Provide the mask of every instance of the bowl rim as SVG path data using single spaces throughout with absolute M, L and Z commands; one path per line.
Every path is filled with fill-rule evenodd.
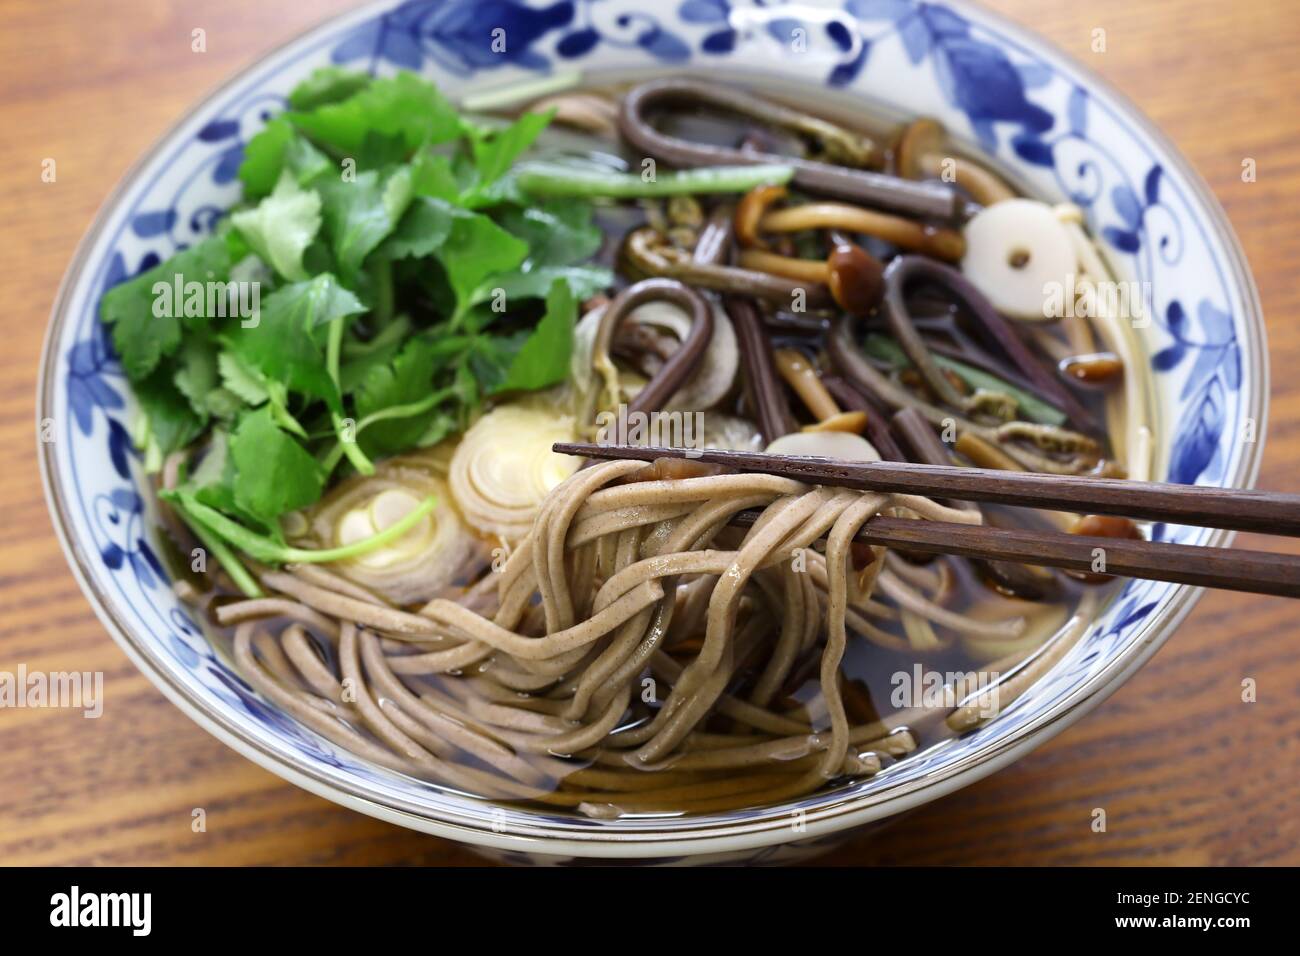
M 101 623 L 130 659 L 168 699 L 200 727 L 255 764 L 320 797 L 396 825 L 472 845 L 529 854 L 619 858 L 735 852 L 821 838 L 918 807 L 985 778 L 1045 743 L 1104 702 L 1165 643 L 1194 607 L 1204 589 L 1180 586 L 1143 638 L 1115 656 L 1096 673 L 1006 739 L 927 777 L 903 784 L 885 794 L 826 794 L 827 805 L 809 809 L 800 833 L 776 821 L 714 824 L 695 830 L 619 831 L 615 822 L 582 822 L 588 829 L 556 836 L 493 831 L 489 826 L 472 827 L 444 819 L 412 801 L 374 799 L 363 782 L 331 780 L 306 760 L 283 757 L 217 709 L 210 709 L 179 682 L 113 613 L 113 604 L 95 583 L 86 551 L 72 536 L 64 520 L 65 503 L 54 475 L 55 442 L 41 442 L 39 425 L 53 412 L 58 340 L 69 317 L 68 303 L 89 262 L 89 254 L 128 187 L 174 138 L 186 121 L 270 59 L 347 20 L 361 20 L 391 6 L 392 0 L 373 1 L 328 17 L 255 56 L 202 95 L 134 160 L 108 193 L 74 251 L 54 299 L 43 342 L 37 386 L 37 455 L 45 498 L 57 536 L 75 578 Z M 1256 440 L 1243 451 L 1232 487 L 1252 488 L 1258 477 L 1267 435 L 1270 385 L 1266 332 L 1259 294 L 1243 250 L 1225 210 L 1201 175 L 1164 132 L 1120 90 L 1049 40 L 994 11 L 965 0 L 943 0 L 1032 48 L 1044 50 L 1093 88 L 1108 96 L 1141 136 L 1161 150 L 1184 180 L 1227 254 L 1226 270 L 1244 305 L 1243 361 L 1257 377 L 1248 412 L 1259 424 Z M 1236 533 L 1216 530 L 1205 546 L 1228 547 Z

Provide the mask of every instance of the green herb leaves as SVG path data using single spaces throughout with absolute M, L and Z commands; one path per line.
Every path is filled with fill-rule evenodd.
M 296 441 L 276 424 L 269 409 L 265 407 L 244 415 L 230 440 L 229 454 L 235 469 L 234 500 L 239 507 L 269 527 L 274 527 L 276 519 L 282 514 L 311 504 L 319 498 L 323 487 L 323 478 L 316 460 Z
M 423 145 L 447 143 L 457 138 L 461 131 L 460 118 L 451 105 L 434 86 L 411 73 L 403 72 L 392 78 L 374 81 L 361 87 L 358 92 L 342 100 L 326 103 L 308 112 L 290 112 L 286 118 L 315 143 L 343 156 L 356 156 L 370 136 L 393 137 L 400 140 L 409 152 Z
M 289 170 L 285 169 L 272 193 L 261 201 L 257 207 L 236 213 L 230 218 L 234 228 L 238 229 L 252 250 L 283 277 L 295 281 L 308 278 L 303 263 L 303 253 L 315 238 L 321 223 L 321 197 L 315 192 L 303 189 Z
M 557 280 L 552 285 L 546 299 L 547 311 L 533 333 L 521 343 L 510 364 L 503 381 L 493 389 L 493 393 L 517 390 L 535 390 L 553 385 L 567 378 L 577 311 L 574 295 L 566 281 Z
M 610 286 L 610 271 L 586 264 L 602 243 L 588 202 L 525 203 L 514 183 L 513 167 L 547 125 L 551 115 L 526 115 L 499 127 L 464 120 L 432 85 L 409 73 L 377 79 L 331 67 L 315 72 L 289 95 L 290 111 L 272 119 L 247 144 L 239 173 L 246 201 L 218 226 L 218 233 L 105 293 L 100 308 L 144 416 L 133 430 L 152 469 L 170 452 L 187 448 L 190 478 L 168 496 L 208 547 L 238 548 L 263 560 L 283 559 L 280 516 L 314 503 L 342 464 L 364 474 L 373 470 L 372 459 L 426 446 L 465 426 L 488 396 L 551 387 L 568 375 L 578 300 Z M 246 592 L 256 587 L 248 573 L 232 569 Z
M 354 278 L 359 273 L 364 260 L 396 227 L 412 198 L 411 172 L 408 166 L 400 166 L 383 172 L 371 170 L 357 174 L 353 181 L 333 181 L 322 184 L 326 217 L 329 223 L 332 250 L 341 275 Z
M 228 248 L 224 239 L 214 237 L 180 253 L 143 274 L 108 291 L 101 301 L 101 315 L 104 321 L 112 324 L 114 344 L 128 377 L 137 382 L 151 373 L 161 358 L 174 352 L 181 342 L 182 325 L 193 328 L 204 324 L 218 313 L 225 316 L 228 304 L 217 289 L 210 298 L 207 283 L 226 281 L 231 266 Z
M 341 410 L 341 395 L 325 364 L 326 325 L 364 312 L 365 308 L 354 293 L 341 286 L 333 275 L 326 273 L 306 281 L 285 286 L 263 300 L 259 324 L 233 330 L 226 339 L 238 356 L 270 380 L 284 383 L 290 390 L 323 400 L 334 410 Z
M 522 263 L 528 252 L 527 243 L 515 237 L 499 226 L 489 216 L 458 209 L 452 221 L 449 239 L 434 253 L 445 269 L 457 303 L 455 324 L 476 300 L 475 295 L 491 276 L 514 269 Z

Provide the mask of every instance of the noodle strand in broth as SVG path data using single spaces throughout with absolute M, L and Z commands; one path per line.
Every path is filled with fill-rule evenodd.
M 853 536 L 880 512 L 977 523 L 980 516 L 909 495 L 862 494 L 759 475 L 712 475 L 661 479 L 655 466 L 616 460 L 578 471 L 555 488 L 543 503 L 531 532 L 494 576 L 495 606 L 483 613 L 456 599 L 438 598 L 411 614 L 328 572 L 301 567 L 261 572 L 260 581 L 275 597 L 233 602 L 217 608 L 218 621 L 236 624 L 235 664 L 255 688 L 309 727 L 364 758 L 410 775 L 483 796 L 539 801 L 602 816 L 633 812 L 718 810 L 808 793 L 841 776 L 868 776 L 918 745 L 902 721 L 851 721 L 840 688 L 848 631 L 889 610 L 870 598 L 879 583 L 905 610 L 957 631 L 1008 633 L 1022 621 L 982 623 L 936 605 L 885 567 L 883 549 L 871 549 L 866 568 L 855 570 Z M 815 653 L 818 694 L 792 707 L 781 692 L 800 660 Z M 728 525 L 730 518 L 753 507 L 761 512 L 747 529 Z M 274 637 L 258 620 L 272 615 L 292 620 Z M 330 643 L 323 654 L 307 629 Z M 800 560 L 818 573 L 795 570 Z M 824 536 L 824 555 L 812 548 Z M 754 676 L 738 688 L 741 673 Z

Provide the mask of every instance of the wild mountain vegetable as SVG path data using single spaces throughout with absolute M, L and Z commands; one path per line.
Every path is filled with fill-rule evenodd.
M 1034 395 L 1004 380 L 958 360 L 936 353 L 933 360 L 942 368 L 950 370 L 972 388 L 980 388 L 1009 395 L 1017 403 L 1018 411 L 1030 421 L 1055 425 L 1065 424 L 1066 416 L 1058 409 Z M 863 349 L 868 355 L 899 368 L 907 368 L 910 363 L 900 346 L 891 339 L 878 335 L 868 335 L 863 344 Z
M 167 496 L 204 541 L 228 543 L 262 561 L 313 560 L 284 544 L 279 516 L 315 503 L 340 466 L 368 474 L 377 458 L 436 443 L 463 428 L 488 396 L 553 386 L 567 375 L 578 301 L 612 284 L 609 270 L 584 264 L 602 243 L 588 202 L 571 199 L 553 204 L 526 198 L 514 180 L 513 167 L 550 121 L 550 114 L 529 114 L 502 128 L 486 127 L 461 116 L 433 85 L 407 72 L 382 80 L 329 67 L 316 72 L 289 95 L 289 108 L 247 143 L 239 174 L 245 199 L 208 237 L 106 292 L 99 307 L 142 412 L 133 432 L 152 471 L 176 450 L 194 450 L 180 486 Z M 346 553 L 360 553 L 376 542 L 357 542 Z M 253 581 L 235 570 L 246 591 Z
M 793 168 L 787 165 L 769 164 L 719 166 L 660 173 L 648 178 L 640 174 L 618 172 L 585 164 L 544 161 L 522 163 L 515 174 L 521 189 L 538 196 L 564 197 L 650 198 L 701 193 L 743 193 L 760 186 L 786 184 L 793 176 Z

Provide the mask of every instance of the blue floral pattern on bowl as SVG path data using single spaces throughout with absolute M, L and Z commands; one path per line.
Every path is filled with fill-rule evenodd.
M 975 778 L 989 758 L 1018 747 L 1086 698 L 1095 703 L 1160 642 L 1191 602 L 1185 589 L 1154 582 L 1130 582 L 1069 655 L 995 722 L 892 766 L 876 778 L 790 804 L 687 821 L 649 818 L 611 824 L 486 805 L 367 765 L 306 730 L 258 697 L 211 644 L 173 592 L 152 545 L 153 505 L 128 433 L 132 400 L 95 311 L 102 291 L 201 238 L 238 196 L 237 172 L 245 144 L 311 70 L 331 62 L 381 74 L 411 68 L 438 80 L 451 94 L 572 68 L 596 79 L 681 70 L 854 94 L 902 114 L 937 116 L 954 134 L 995 155 L 1039 193 L 1077 203 L 1125 276 L 1150 285 L 1156 320 L 1144 334 L 1156 388 L 1158 477 L 1183 483 L 1246 484 L 1254 477 L 1265 392 L 1262 328 L 1252 285 L 1222 216 L 1174 151 L 1097 80 L 1006 24 L 962 4 L 887 0 L 848 0 L 841 4 L 687 0 L 649 12 L 630 0 L 413 0 L 370 7 L 326 24 L 272 55 L 215 94 L 162 142 L 105 208 L 60 294 L 48 345 L 41 414 L 53 420 L 57 440 L 44 447 L 44 463 L 55 521 L 84 586 L 109 628 L 165 691 L 208 728 L 259 762 L 324 795 L 416 827 L 515 854 L 539 851 L 527 838 L 552 838 L 539 852 L 578 856 L 621 852 L 677 859 L 700 853 L 753 856 L 761 846 L 821 845 L 836 832 L 920 803 L 930 782 Z M 1159 527 L 1164 540 L 1201 544 L 1218 537 L 1199 528 Z M 796 841 L 787 822 L 798 812 L 809 830 Z

